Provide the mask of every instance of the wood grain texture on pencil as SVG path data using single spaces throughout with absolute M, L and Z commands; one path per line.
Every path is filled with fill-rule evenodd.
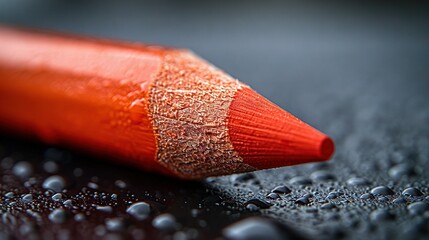
M 5 129 L 23 134 L 35 136 L 48 143 L 74 147 L 148 170 L 186 179 L 195 179 L 290 165 L 330 159 L 335 147 L 331 139 L 273 104 L 243 84 L 188 51 L 163 47 L 48 34 L 0 27 L 0 126 Z

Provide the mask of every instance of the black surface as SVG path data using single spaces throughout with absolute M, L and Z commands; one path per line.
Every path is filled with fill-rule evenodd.
M 30 236 L 57 237 L 114 238 L 121 236 L 137 236 L 142 233 L 133 229 L 142 228 L 147 239 L 193 237 L 202 239 L 222 237 L 245 237 L 242 232 L 236 236 L 224 228 L 230 224 L 253 215 L 270 218 L 284 225 L 280 226 L 270 221 L 251 218 L 268 237 L 294 237 L 323 238 L 380 239 L 427 238 L 429 230 L 429 177 L 428 173 L 429 163 L 429 21 L 428 6 L 421 4 L 380 2 L 352 4 L 328 3 L 241 2 L 197 1 L 129 1 L 122 3 L 110 1 L 39 1 L 0 1 L 0 22 L 39 27 L 103 37 L 157 43 L 192 49 L 197 53 L 251 86 L 263 95 L 335 139 L 337 150 L 333 160 L 324 164 L 312 164 L 257 172 L 250 175 L 230 176 L 209 179 L 200 183 L 190 183 L 140 172 L 73 153 L 73 157 L 59 158 L 60 174 L 65 176 L 68 182 L 64 198 L 75 198 L 77 209 L 67 209 L 66 223 L 54 224 L 47 218 L 50 211 L 62 205 L 45 196 L 41 184 L 45 178 L 51 175 L 42 168 L 48 146 L 4 135 L 0 143 L 2 157 L 12 157 L 12 162 L 29 161 L 33 166 L 34 187 L 15 176 L 7 164 L 2 167 L 1 193 L 2 237 L 12 236 L 22 238 Z M 154 209 L 147 220 L 138 221 L 124 211 L 128 205 L 141 200 L 149 202 Z M 177 220 L 176 229 L 169 232 L 158 230 L 152 225 L 152 219 L 161 213 L 171 213 Z M 103 231 L 106 227 L 105 218 L 120 217 L 126 223 L 124 229 Z M 291 189 L 290 193 L 280 195 L 280 199 L 270 199 L 265 196 L 277 185 L 284 185 Z M 98 182 L 98 190 L 87 188 L 89 193 L 81 198 L 76 198 L 88 182 Z M 406 196 L 401 193 L 411 186 L 422 192 L 421 196 Z M 75 212 L 87 212 L 86 222 L 78 223 L 73 218 Z M 373 187 L 388 186 L 394 195 L 376 196 L 367 193 L 389 193 Z M 99 212 L 95 206 L 113 204 L 112 213 Z M 28 205 L 21 197 L 29 192 L 33 193 L 35 200 Z M 119 178 L 128 184 L 124 189 L 118 188 L 114 183 Z M 95 192 L 105 193 L 108 198 L 91 200 Z M 35 212 L 40 211 L 41 220 L 27 212 L 34 205 Z M 73 173 L 76 167 L 83 169 L 83 177 L 76 177 Z M 11 191 L 16 194 L 9 200 L 4 194 Z M 117 201 L 109 198 L 112 193 L 118 194 Z M 407 190 L 405 194 L 418 194 L 416 190 Z M 11 224 L 10 216 L 15 216 L 17 224 Z M 37 201 L 50 203 L 45 205 L 37 205 Z M 255 212 L 249 211 L 258 207 L 262 208 Z M 233 229 L 240 229 L 240 225 L 233 225 Z

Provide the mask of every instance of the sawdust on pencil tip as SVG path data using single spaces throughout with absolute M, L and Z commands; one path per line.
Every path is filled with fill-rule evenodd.
M 255 168 L 243 163 L 243 160 L 234 149 L 230 140 L 228 129 L 228 116 L 229 108 L 236 92 L 244 86 L 228 75 L 187 51 L 175 51 L 165 55 L 162 68 L 156 79 L 152 83 L 150 91 L 149 111 L 153 122 L 157 145 L 156 157 L 158 162 L 181 177 L 189 179 L 198 179 L 210 176 L 214 176 L 255 170 Z

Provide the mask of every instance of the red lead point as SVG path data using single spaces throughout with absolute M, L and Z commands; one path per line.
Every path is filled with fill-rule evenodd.
M 316 161 L 324 161 L 330 159 L 334 151 L 334 142 L 328 137 L 277 106 L 252 90 L 247 87 L 237 92 L 237 93 L 230 106 L 229 123 L 229 128 L 232 144 L 246 163 L 259 169 L 273 168 Z

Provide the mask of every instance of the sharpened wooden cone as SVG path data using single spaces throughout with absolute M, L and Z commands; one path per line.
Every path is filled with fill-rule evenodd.
M 330 138 L 282 109 L 266 99 L 249 88 L 244 88 L 238 91 L 230 107 L 229 124 L 230 137 L 235 149 L 246 163 L 259 169 L 278 167 L 299 164 L 308 162 L 328 160 L 332 155 L 334 151 L 334 143 Z

